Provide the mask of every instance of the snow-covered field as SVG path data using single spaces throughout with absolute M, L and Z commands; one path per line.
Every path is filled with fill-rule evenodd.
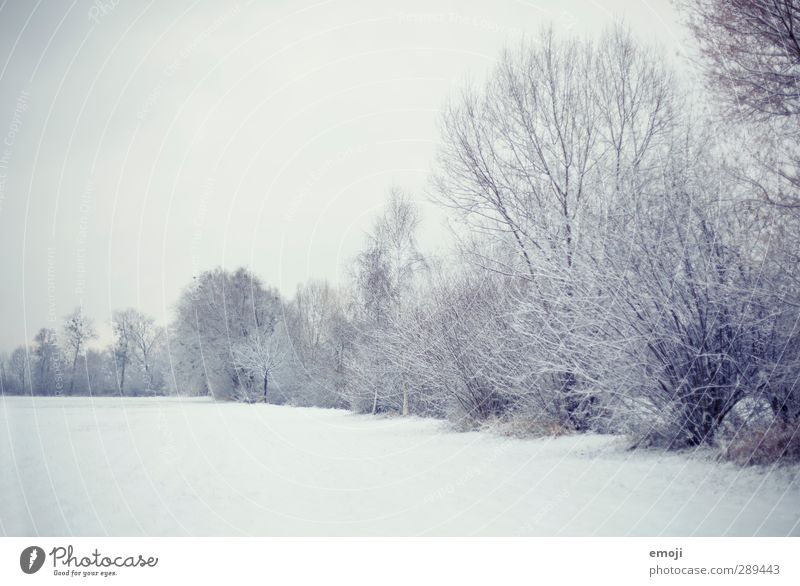
M 120 399 L 0 397 L 0 532 L 9 535 L 475 535 L 800 535 L 800 479 L 793 470 L 743 470 L 699 456 L 627 451 L 621 439 L 595 436 L 515 441 L 485 433 L 453 433 L 440 422 L 416 419 L 381 419 L 335 411 L 258 405 L 220 404 L 202 399 Z

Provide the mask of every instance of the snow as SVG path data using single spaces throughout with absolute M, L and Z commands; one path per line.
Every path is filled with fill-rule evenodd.
M 796 469 L 742 469 L 714 461 L 711 456 L 628 450 L 623 439 L 605 436 L 579 436 L 525 440 L 509 439 L 487 433 L 454 433 L 442 422 L 412 418 L 376 418 L 341 411 L 213 402 L 205 399 L 147 398 L 56 398 L 0 397 L 0 533 L 11 535 L 589 535 L 800 535 L 800 484 Z

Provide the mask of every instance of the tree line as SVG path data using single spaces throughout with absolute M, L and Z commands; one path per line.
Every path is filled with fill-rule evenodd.
M 0 355 L 0 388 L 4 394 L 28 394 L 46 396 L 103 395 L 116 394 L 130 396 L 162 394 L 167 390 L 168 359 L 165 351 L 166 329 L 156 324 L 155 319 L 133 308 L 114 312 L 111 319 L 114 341 L 106 347 L 100 349 L 89 346 L 97 337 L 94 321 L 79 307 L 64 318 L 60 328 L 41 328 L 34 337 L 33 344 L 18 347 L 6 356 Z
M 468 86 L 445 107 L 441 122 L 441 147 L 432 173 L 430 197 L 450 209 L 456 224 L 454 248 L 437 256 L 423 255 L 416 244 L 420 215 L 410 196 L 394 188 L 340 288 L 319 280 L 302 285 L 288 301 L 246 269 L 208 271 L 196 277 L 180 296 L 172 325 L 144 336 L 132 311 L 130 328 L 115 324 L 115 345 L 103 354 L 115 373 L 112 387 L 123 394 L 123 375 L 132 390 L 209 394 L 219 399 L 347 408 L 357 412 L 445 417 L 464 429 L 490 425 L 514 434 L 625 433 L 638 445 L 676 449 L 715 445 L 741 464 L 800 458 L 800 199 L 798 10 L 794 1 L 699 0 L 680 4 L 699 41 L 699 59 L 708 80 L 702 91 L 685 86 L 658 51 L 637 42 L 623 26 L 610 27 L 597 39 L 563 38 L 546 28 L 535 41 L 506 49 L 484 83 Z M 5 388 L 39 388 L 55 350 L 44 349 L 53 332 L 41 331 L 32 351 L 15 351 L 4 363 Z M 90 361 L 85 345 L 91 333 L 76 312 L 63 328 L 62 357 L 71 391 L 76 392 L 76 364 Z

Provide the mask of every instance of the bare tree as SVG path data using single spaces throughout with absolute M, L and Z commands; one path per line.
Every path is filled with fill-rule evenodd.
M 64 326 L 64 343 L 67 350 L 72 356 L 72 369 L 68 394 L 72 395 L 74 388 L 76 371 L 78 360 L 90 340 L 96 338 L 96 334 L 91 319 L 84 314 L 82 308 L 78 307 L 70 314 L 66 318 Z
M 125 383 L 126 371 L 131 358 L 132 346 L 132 340 L 131 325 L 135 318 L 136 310 L 132 309 L 114 311 L 112 315 L 112 327 L 115 339 L 114 346 L 114 350 L 115 362 L 119 370 L 119 388 L 120 394 L 125 395 Z
M 392 339 L 393 345 L 399 347 L 394 356 L 407 357 L 408 378 L 413 381 L 415 389 L 412 399 L 419 412 L 449 417 L 460 424 L 467 424 L 499 418 L 514 410 L 528 381 L 518 378 L 526 365 L 519 353 L 523 348 L 509 330 L 517 279 L 513 277 L 505 277 L 470 266 L 445 267 L 438 261 L 431 269 L 428 280 L 420 289 L 414 306 L 406 311 Z
M 16 347 L 9 356 L 8 365 L 8 370 L 13 380 L 13 385 L 16 391 L 21 394 L 26 393 L 34 394 L 34 391 L 31 379 L 30 349 L 26 347 Z
M 794 211 L 800 210 L 800 82 L 800 5 L 797 0 L 681 0 L 677 3 L 683 10 L 689 25 L 698 41 L 708 84 L 726 111 L 737 124 L 744 127 L 725 131 L 737 141 L 735 150 L 742 150 L 759 164 L 754 168 L 749 162 L 733 161 L 729 167 L 739 180 L 749 183 L 755 194 L 767 202 Z
M 283 326 L 279 324 L 270 330 L 253 332 L 245 339 L 237 343 L 232 350 L 233 358 L 238 369 L 246 376 L 251 377 L 260 382 L 261 397 L 264 403 L 268 403 L 268 388 L 270 379 L 274 371 L 284 364 L 288 351 L 288 343 Z M 240 398 L 247 402 L 255 402 L 257 388 L 250 385 L 242 385 L 239 391 Z
M 559 40 L 551 29 L 542 32 L 537 44 L 506 51 L 500 64 L 481 92 L 471 88 L 443 115 L 444 144 L 433 180 L 437 200 L 459 212 L 466 225 L 494 240 L 500 248 L 517 250 L 516 259 L 505 254 L 477 260 L 488 269 L 528 280 L 525 323 L 532 328 L 528 342 L 539 347 L 532 353 L 531 371 L 550 372 L 550 386 L 558 392 L 570 425 L 585 430 L 593 398 L 580 390 L 592 377 L 580 379 L 573 350 L 580 348 L 578 329 L 584 319 L 581 304 L 594 302 L 593 274 L 603 269 L 601 260 L 614 240 L 611 236 L 637 212 L 639 194 L 645 191 L 665 148 L 665 137 L 674 120 L 672 79 L 653 52 L 637 47 L 625 29 L 618 27 L 607 31 L 598 43 L 576 39 Z M 551 349 L 559 348 L 559 360 L 555 361 Z
M 750 201 L 737 210 L 742 218 L 750 218 L 746 231 L 758 236 L 751 241 L 750 257 L 759 258 L 761 263 L 750 282 L 753 305 L 746 314 L 759 323 L 753 349 L 743 360 L 748 364 L 755 360 L 760 364 L 756 395 L 765 394 L 781 422 L 795 421 L 800 397 L 795 384 L 783 377 L 797 367 L 797 312 L 800 301 L 797 294 L 800 284 L 800 255 L 796 235 L 800 229 L 800 36 L 800 4 L 795 0 L 682 0 L 678 1 L 698 42 L 708 84 L 729 118 L 718 130 L 719 135 L 730 137 L 723 167 Z M 752 202 L 766 202 L 769 206 L 755 206 Z
M 236 353 L 248 342 L 270 339 L 282 310 L 282 303 L 277 292 L 264 286 L 258 278 L 246 269 L 240 268 L 233 272 L 219 269 L 202 273 L 184 293 L 178 303 L 176 321 L 170 330 L 169 353 L 175 355 L 174 364 L 183 383 L 195 386 L 194 392 L 210 391 L 215 397 L 223 399 L 240 399 L 250 395 L 256 381 L 249 370 L 243 370 L 236 359 Z M 264 380 L 258 376 L 257 382 L 259 389 Z
M 376 222 L 363 251 L 356 257 L 354 271 L 354 304 L 357 309 L 358 335 L 354 342 L 353 354 L 349 357 L 352 374 L 348 382 L 353 393 L 353 403 L 373 413 L 386 409 L 397 409 L 404 414 L 409 414 L 408 396 L 410 383 L 405 373 L 405 362 L 402 358 L 390 360 L 385 345 L 406 307 L 410 292 L 414 289 L 415 277 L 425 266 L 425 262 L 417 247 L 416 232 L 419 222 L 418 211 L 409 198 L 398 189 L 393 189 L 383 215 Z M 367 408 L 366 397 L 371 399 Z
M 800 114 L 800 4 L 795 0 L 680 0 L 678 3 L 688 17 L 688 24 L 699 41 L 709 80 L 719 96 L 733 112 L 739 115 L 760 117 L 793 116 Z
M 164 338 L 164 329 L 156 324 L 154 319 L 135 310 L 128 310 L 128 334 L 133 350 L 133 355 L 139 363 L 143 371 L 145 382 L 145 391 L 153 390 L 153 366 L 154 354 L 159 348 Z
M 293 397 L 301 404 L 334 407 L 344 406 L 344 355 L 348 350 L 351 339 L 341 293 L 326 281 L 313 280 L 300 286 L 291 302 L 287 306 L 283 321 L 290 340 L 291 352 L 287 358 L 292 370 L 291 384 L 294 388 Z
M 58 343 L 56 331 L 48 328 L 41 328 L 35 337 L 33 353 L 36 359 L 34 385 L 41 394 L 62 394 L 63 380 L 61 360 L 62 358 Z

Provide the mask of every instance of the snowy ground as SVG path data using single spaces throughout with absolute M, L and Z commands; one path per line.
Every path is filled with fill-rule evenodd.
M 440 422 L 415 419 L 379 419 L 336 411 L 257 405 L 219 404 L 206 400 L 0 397 L 0 532 L 9 535 L 417 535 L 800 535 L 800 479 L 793 470 L 742 470 L 695 456 L 626 451 L 622 440 L 605 437 L 566 437 L 557 439 L 509 440 L 484 433 L 452 433 Z

